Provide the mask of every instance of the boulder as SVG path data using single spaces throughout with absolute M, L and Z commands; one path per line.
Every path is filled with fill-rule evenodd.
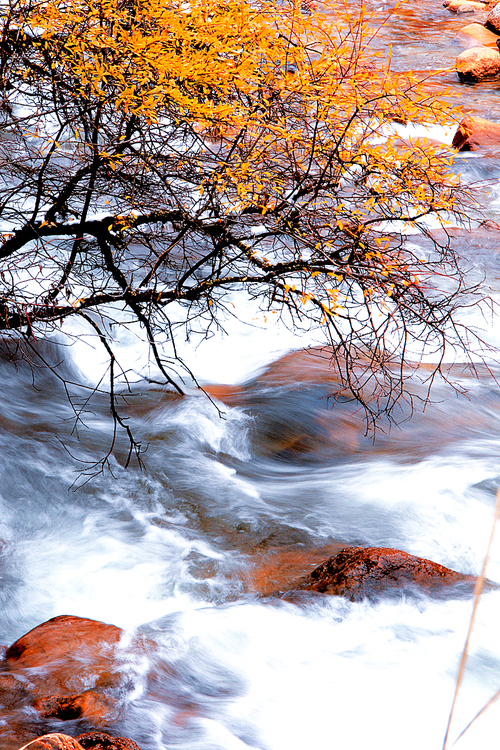
M 0 674 L 8 672 L 24 679 L 32 697 L 32 703 L 43 716 L 65 719 L 87 716 L 94 721 L 109 713 L 112 697 L 104 695 L 120 685 L 122 680 L 119 661 L 116 651 L 122 632 L 119 627 L 88 619 L 64 615 L 54 618 L 34 628 L 9 647 L 0 666 Z
M 500 38 L 498 34 L 485 27 L 483 24 L 477 23 L 471 23 L 462 28 L 459 33 L 459 37 L 465 38 L 469 42 L 467 46 L 484 46 L 496 49 L 497 47 L 497 42 Z
M 473 0 L 447 0 L 442 4 L 450 11 L 458 14 L 469 13 L 473 13 L 477 11 L 483 11 L 488 10 L 489 6 L 484 3 Z
M 36 739 L 23 746 L 20 750 L 83 750 L 82 746 L 78 741 L 67 735 L 58 733 L 56 734 L 47 734 Z
M 500 147 L 500 124 L 480 117 L 472 116 L 466 116 L 460 123 L 452 141 L 452 145 L 460 151 L 473 151 L 487 147 Z
M 500 78 L 500 53 L 498 49 L 493 49 L 489 47 L 477 46 L 468 49 L 459 54 L 456 60 L 456 68 L 459 78 L 465 82 L 476 82 Z
M 462 574 L 426 559 L 417 557 L 402 551 L 389 548 L 377 548 L 348 547 L 342 550 L 315 569 L 296 586 L 296 591 L 309 591 L 344 596 L 354 601 L 399 591 L 416 589 L 432 595 L 452 594 L 469 594 L 473 591 L 476 577 Z
M 500 3 L 497 3 L 492 9 L 489 13 L 486 22 L 486 27 L 492 31 L 496 33 L 500 34 Z
M 12 644 L 5 653 L 5 661 L 11 666 L 26 668 L 45 666 L 49 663 L 71 660 L 73 668 L 90 657 L 94 660 L 97 654 L 102 658 L 109 658 L 110 647 L 118 642 L 122 634 L 122 630 L 115 626 L 84 618 L 74 616 L 62 615 L 53 618 L 35 627 Z
M 106 729 L 117 717 L 131 685 L 130 669 L 123 669 L 132 652 L 154 649 L 154 644 L 135 638 L 125 651 L 120 645 L 122 630 L 116 626 L 85 618 L 63 615 L 52 619 L 36 627 L 20 638 L 6 650 L 4 657 L 0 662 L 0 674 L 1 706 L 10 712 L 11 718 L 4 725 L 17 727 L 23 708 L 29 706 L 37 710 L 39 718 L 67 721 L 83 718 L 95 729 Z M 4 730 L 0 728 L 0 741 Z
M 119 737 L 114 737 L 106 733 L 96 732 L 87 732 L 75 738 L 60 733 L 44 735 L 30 742 L 19 750 L 140 750 L 136 743 L 131 740 Z
M 99 732 L 87 732 L 76 737 L 83 750 L 140 750 L 137 744 L 131 740 L 119 737 L 114 737 L 108 734 Z
M 104 691 L 86 690 L 81 693 L 67 696 L 59 696 L 53 695 L 35 700 L 31 705 L 45 718 L 55 718 L 66 721 L 84 717 L 98 726 L 113 716 L 116 705 L 116 700 L 112 693 L 106 695 Z

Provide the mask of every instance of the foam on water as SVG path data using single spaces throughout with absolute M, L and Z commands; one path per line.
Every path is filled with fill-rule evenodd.
M 216 746 L 230 750 L 243 740 L 250 747 L 277 750 L 297 750 L 304 747 L 326 748 L 335 747 L 383 747 L 389 750 L 439 748 L 443 737 L 454 686 L 454 676 L 470 609 L 464 602 L 422 604 L 407 603 L 351 604 L 335 598 L 308 607 L 306 611 L 292 605 L 273 607 L 246 604 L 217 610 L 189 611 L 175 619 L 176 642 L 167 636 L 168 654 L 185 673 L 196 674 L 200 695 L 206 694 L 203 679 L 209 680 L 215 664 L 219 674 L 224 674 L 224 693 L 215 710 L 212 700 L 199 701 L 199 716 L 195 713 L 185 731 L 185 742 L 195 727 L 201 733 L 200 746 Z M 457 715 L 458 732 L 490 696 L 496 679 L 480 683 L 472 678 L 465 682 Z M 483 726 L 477 726 L 461 741 L 466 749 L 488 738 L 492 718 Z M 480 658 L 492 665 L 500 663 L 499 643 L 492 642 L 492 652 L 484 648 L 470 658 Z M 499 607 L 499 594 L 489 595 L 487 600 Z M 168 743 L 170 727 L 166 724 L 162 740 Z M 161 643 L 161 628 L 170 629 L 166 621 L 156 633 Z M 498 709 L 494 707 L 491 715 L 498 721 Z
M 259 301 L 240 291 L 226 296 L 226 311 L 221 310 L 219 318 L 220 327 L 209 331 L 190 332 L 188 341 L 182 325 L 185 316 L 181 306 L 170 305 L 168 312 L 174 324 L 178 321 L 179 325 L 175 343 L 179 356 L 198 380 L 203 382 L 232 383 L 242 382 L 266 365 L 295 348 L 326 343 L 326 334 L 321 329 L 301 332 L 294 330 L 287 314 L 277 315 L 263 309 Z M 136 323 L 130 323 L 125 326 L 113 326 L 110 331 L 112 343 L 121 367 L 132 381 L 142 377 L 149 377 L 160 381 L 162 377 L 151 357 L 143 330 Z M 79 320 L 73 319 L 64 324 L 63 330 L 75 338 L 73 346 L 73 356 L 88 382 L 95 383 L 102 379 L 108 367 L 108 359 L 95 334 Z M 160 337 L 159 342 L 166 357 L 172 360 L 172 376 L 178 370 L 189 384 L 190 377 L 175 360 L 170 342 Z M 118 310 L 110 309 L 109 313 L 119 321 L 129 320 L 129 316 Z
M 246 517 L 264 516 L 276 524 L 293 524 L 315 535 L 399 547 L 467 572 L 478 573 L 491 522 L 493 498 L 488 483 L 495 480 L 499 446 L 495 441 L 465 460 L 463 446 L 409 465 L 368 455 L 362 460 L 284 474 L 274 482 L 238 471 L 238 466 L 254 461 L 245 437 L 248 423 L 239 410 L 227 410 L 228 418 L 221 421 L 203 399 L 192 399 L 181 406 L 160 408 L 146 424 L 152 437 L 147 475 L 117 467 L 116 475 L 74 495 L 67 492 L 65 462 L 49 452 L 23 460 L 25 475 L 18 499 L 3 479 L 2 520 L 9 547 L 10 573 L 18 576 L 3 601 L 2 636 L 8 641 L 50 616 L 66 613 L 96 618 L 134 629 L 154 620 L 145 630 L 161 645 L 165 672 L 159 695 L 137 687 L 119 729 L 139 742 L 143 750 L 164 750 L 173 743 L 185 750 L 212 747 L 221 750 L 292 750 L 335 747 L 425 750 L 440 748 L 472 602 L 419 599 L 355 603 L 320 596 L 303 605 L 257 601 L 241 593 L 233 605 L 216 606 L 209 594 L 215 588 L 224 595 L 232 585 L 223 572 L 237 553 L 223 549 L 219 538 Z M 453 731 L 455 736 L 498 688 L 500 653 L 496 630 L 500 593 L 492 592 L 483 597 Z M 488 738 L 500 719 L 498 706 L 493 706 L 460 741 L 460 748 L 490 747 Z M 199 583 L 189 565 L 194 556 L 221 566 L 223 571 Z M 214 533 L 195 527 L 190 513 L 195 504 L 219 524 Z M 488 574 L 500 581 L 500 551 L 497 540 Z M 234 467 L 219 460 L 219 452 L 231 455 L 232 438 Z M 39 487 L 37 499 L 31 497 L 34 485 Z
M 77 437 L 64 433 L 71 452 L 59 448 L 61 396 L 46 390 L 42 407 L 25 407 L 26 435 L 7 427 L 0 433 L 0 535 L 4 541 L 0 616 L 1 640 L 8 643 L 50 616 L 67 613 L 111 622 L 132 631 L 140 628 L 160 644 L 161 659 L 151 656 L 153 678 L 140 680 L 116 729 L 137 741 L 143 750 L 163 750 L 174 745 L 182 750 L 278 750 L 329 749 L 440 750 L 471 610 L 471 601 L 442 601 L 406 596 L 388 601 L 352 603 L 341 598 L 317 596 L 300 605 L 250 596 L 237 576 L 250 554 L 243 537 L 252 522 L 265 540 L 278 528 L 299 530 L 314 541 L 397 547 L 467 573 L 478 574 L 491 527 L 500 453 L 494 419 L 489 437 L 469 438 L 466 423 L 462 440 L 421 460 L 406 463 L 370 447 L 317 466 L 303 466 L 279 457 L 261 460 L 255 457 L 248 431 L 258 416 L 224 406 L 224 420 L 206 399 L 191 397 L 179 404 L 161 401 L 142 416 L 132 413 L 131 424 L 148 446 L 145 471 L 124 468 L 112 457 L 113 476 L 105 475 L 73 494 L 68 488 L 74 480 L 75 464 L 70 454 L 80 446 Z M 178 346 L 189 367 L 204 381 L 239 383 L 288 350 L 321 341 L 314 332 L 299 337 L 242 293 L 232 299 L 244 324 L 228 313 L 223 320 L 228 336 L 216 330 L 209 339 L 193 334 L 187 343 L 180 334 Z M 452 731 L 453 739 L 500 686 L 499 591 L 483 594 Z M 157 376 L 139 327 L 110 328 L 123 369 L 133 376 Z M 104 350 L 73 320 L 65 330 L 77 339 L 71 353 L 88 382 L 99 382 L 106 369 Z M 500 705 L 494 704 L 458 743 L 460 750 L 494 747 L 500 724 Z M 102 434 L 110 431 L 109 416 L 100 406 L 88 421 L 100 440 L 85 442 L 85 456 L 99 458 Z M 487 575 L 500 583 L 500 537 L 496 537 Z M 12 423 L 20 413 L 23 393 L 2 407 Z M 493 342 L 499 341 L 496 328 L 481 320 Z

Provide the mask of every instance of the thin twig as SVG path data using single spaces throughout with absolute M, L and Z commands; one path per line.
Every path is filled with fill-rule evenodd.
M 495 531 L 497 521 L 500 511 L 500 484 L 496 494 L 496 502 L 494 516 L 491 531 L 487 548 L 481 572 L 476 581 L 474 592 L 474 602 L 465 643 L 463 650 L 452 703 L 448 720 L 443 746 L 443 750 L 446 750 L 451 724 L 459 690 L 463 676 L 467 659 L 470 640 L 478 606 L 484 584 L 486 568 L 489 558 Z M 459 737 L 464 733 L 477 717 L 477 715 L 462 732 Z M 480 714 L 488 706 L 486 706 L 478 713 Z

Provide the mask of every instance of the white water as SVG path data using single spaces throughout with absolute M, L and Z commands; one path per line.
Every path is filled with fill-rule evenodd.
M 424 597 L 353 603 L 340 598 L 319 596 L 298 604 L 256 597 L 244 585 L 244 574 L 260 563 L 268 549 L 294 543 L 311 550 L 332 543 L 392 546 L 471 574 L 479 573 L 492 522 L 495 493 L 500 474 L 500 404 L 497 385 L 488 377 L 475 381 L 464 374 L 469 400 L 443 387 L 426 411 L 373 443 L 364 437 L 362 423 L 352 409 L 329 411 L 328 388 L 290 381 L 290 387 L 257 381 L 243 385 L 238 407 L 225 406 L 222 420 L 206 398 L 193 392 L 182 404 L 165 400 L 161 391 L 140 385 L 131 424 L 148 445 L 145 471 L 123 468 L 112 458 L 114 477 L 106 474 L 74 492 L 69 488 L 84 467 L 71 456 L 98 461 L 109 443 L 110 428 L 106 402 L 98 400 L 78 438 L 71 435 L 71 412 L 57 382 L 39 376 L 37 392 L 32 389 L 29 371 L 0 366 L 0 540 L 0 642 L 7 644 L 41 622 L 62 613 L 108 621 L 132 631 L 139 627 L 161 646 L 161 658 L 151 655 L 151 685 L 139 680 L 115 732 L 136 740 L 143 750 L 305 750 L 403 750 L 441 750 L 472 601 L 437 601 Z M 298 339 L 239 295 L 233 300 L 245 325 L 227 316 L 228 339 L 216 332 L 208 342 L 178 340 L 182 355 L 202 382 L 243 383 L 288 350 L 319 341 L 308 333 Z M 499 591 L 482 596 L 451 733 L 453 740 L 500 686 Z M 490 707 L 456 745 L 457 750 L 496 749 L 500 728 L 500 701 Z M 133 328 L 116 342 L 119 359 L 132 378 L 155 377 L 155 367 L 146 359 L 140 331 Z M 79 339 L 66 355 L 91 383 L 99 382 L 105 371 L 105 358 L 94 340 L 73 329 Z M 499 255 L 472 244 L 463 251 L 489 271 L 488 283 L 498 294 Z M 463 170 L 482 180 L 491 177 L 491 166 L 475 157 L 461 157 Z M 493 344 L 499 344 L 497 318 L 482 319 L 475 310 L 470 318 Z M 487 574 L 500 583 L 500 531 L 495 541 Z M 402 25 L 402 45 L 423 44 L 405 15 Z M 428 43 L 428 54 L 447 64 L 437 41 Z M 308 450 L 294 450 L 292 438 L 306 434 Z M 488 217 L 498 220 L 498 204 L 492 191 Z M 78 726 L 55 722 L 48 728 L 77 731 Z M 448 12 L 433 5 L 432 12 L 442 23 Z M 280 440 L 289 435 L 293 448 L 282 450 Z M 420 4 L 415 25 L 420 28 L 423 22 Z
M 267 413 L 266 402 L 253 407 L 251 419 L 239 408 L 226 408 L 223 420 L 203 396 L 175 404 L 157 402 L 145 416 L 133 419 L 133 426 L 149 443 L 146 472 L 114 466 L 115 479 L 106 475 L 74 493 L 68 490 L 77 466 L 54 439 L 68 410 L 56 388 L 33 393 L 22 369 L 16 376 L 4 367 L 4 416 L 12 421 L 23 411 L 24 429 L 1 431 L 0 485 L 4 547 L 1 621 L 2 639 L 6 644 L 51 616 L 66 613 L 103 620 L 129 629 L 144 628 L 162 647 L 160 698 L 138 685 L 117 731 L 138 741 L 141 749 L 194 748 L 285 750 L 332 747 L 437 750 L 441 747 L 472 601 L 434 601 L 426 598 L 354 603 L 322 596 L 301 605 L 257 599 L 241 584 L 241 571 L 258 560 L 257 542 L 275 534 L 278 547 L 291 529 L 308 547 L 336 540 L 349 544 L 393 546 L 431 559 L 466 573 L 479 573 L 491 525 L 499 455 L 497 400 L 487 382 L 475 385 L 473 403 L 459 401 L 450 393 L 444 403 L 429 407 L 428 419 L 442 446 L 427 448 L 424 417 L 388 435 L 381 449 L 368 441 L 339 455 L 336 434 L 329 432 L 333 455 L 284 457 L 263 451 L 258 426 Z M 500 644 L 497 637 L 500 592 L 483 595 L 453 729 L 455 737 L 500 685 Z M 319 395 L 295 386 L 291 403 L 280 385 L 274 396 L 263 386 L 255 391 L 275 406 L 266 435 L 283 431 L 281 419 L 307 425 L 307 413 L 336 421 Z M 457 744 L 458 748 L 494 747 L 500 717 L 499 706 L 494 704 Z M 104 406 L 103 416 L 95 419 L 86 453 L 97 457 L 107 429 Z M 487 573 L 500 582 L 500 541 L 498 537 Z M 238 345 L 248 351 L 248 338 L 232 334 L 230 356 L 238 357 Z M 73 454 L 78 452 L 78 442 L 62 432 Z M 479 416 L 485 420 L 484 430 L 474 433 Z M 457 428 L 452 421 L 453 412 L 462 414 Z

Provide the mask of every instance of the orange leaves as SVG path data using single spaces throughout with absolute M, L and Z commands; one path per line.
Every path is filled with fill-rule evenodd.
M 370 36 L 367 13 L 339 13 L 333 25 L 321 14 L 303 15 L 298 1 L 256 4 L 246 0 L 190 0 L 189 4 L 174 0 L 70 0 L 63 6 L 56 0 L 45 0 L 35 8 L 26 0 L 25 22 L 42 37 L 45 50 L 50 51 L 54 70 L 75 84 L 79 97 L 113 103 L 114 109 L 156 122 L 165 116 L 188 122 L 198 134 L 216 132 L 223 138 L 234 138 L 244 130 L 245 144 L 252 144 L 256 169 L 271 155 L 277 163 L 292 147 L 305 165 L 313 157 L 319 168 L 331 158 L 331 149 L 336 149 L 341 160 L 349 163 L 356 151 L 365 154 L 370 145 L 366 139 L 372 137 L 385 119 L 422 119 L 423 94 L 413 79 L 402 86 L 402 75 L 394 75 L 370 52 L 370 64 L 364 57 Z M 434 106 L 425 94 L 426 117 Z M 244 155 L 240 167 L 249 162 Z
M 51 48 L 58 69 L 79 81 L 82 95 L 104 99 L 112 95 L 116 107 L 144 116 L 153 122 L 170 106 L 176 106 L 182 116 L 195 120 L 206 116 L 208 107 L 213 117 L 230 119 L 236 114 L 241 117 L 241 107 L 235 99 L 244 95 L 251 95 L 267 76 L 268 60 L 275 58 L 274 48 L 279 45 L 271 7 L 254 8 L 248 1 L 237 4 L 196 0 L 185 5 L 157 0 L 133 3 L 133 14 L 122 0 L 73 0 L 63 9 L 55 0 L 47 0 L 38 11 L 27 10 L 26 22 L 34 28 L 43 29 L 43 42 Z
M 447 122 L 448 106 L 432 98 L 414 75 L 391 73 L 389 61 L 369 47 L 374 34 L 366 9 L 338 10 L 333 23 L 322 13 L 302 14 L 299 0 L 256 2 L 248 0 L 68 0 L 64 6 L 57 0 L 42 0 L 35 10 L 28 0 L 18 0 L 26 8 L 24 22 L 36 41 L 30 76 L 46 66 L 46 81 L 66 84 L 61 99 L 71 96 L 89 112 L 100 111 L 99 135 L 93 143 L 87 125 L 84 144 L 74 146 L 75 165 L 90 155 L 93 165 L 98 155 L 100 176 L 122 185 L 114 194 L 122 201 L 135 184 L 138 197 L 146 185 L 170 195 L 180 210 L 197 214 L 192 224 L 228 220 L 233 241 L 256 274 L 288 276 L 279 289 L 289 300 L 301 299 L 305 306 L 317 304 L 329 317 L 340 307 L 341 289 L 351 288 L 353 299 L 381 300 L 412 290 L 416 275 L 394 249 L 393 234 L 456 208 L 449 158 L 442 146 L 401 136 L 402 123 Z M 118 223 L 113 230 L 119 236 L 134 233 Z M 306 271 L 296 266 L 304 260 Z

